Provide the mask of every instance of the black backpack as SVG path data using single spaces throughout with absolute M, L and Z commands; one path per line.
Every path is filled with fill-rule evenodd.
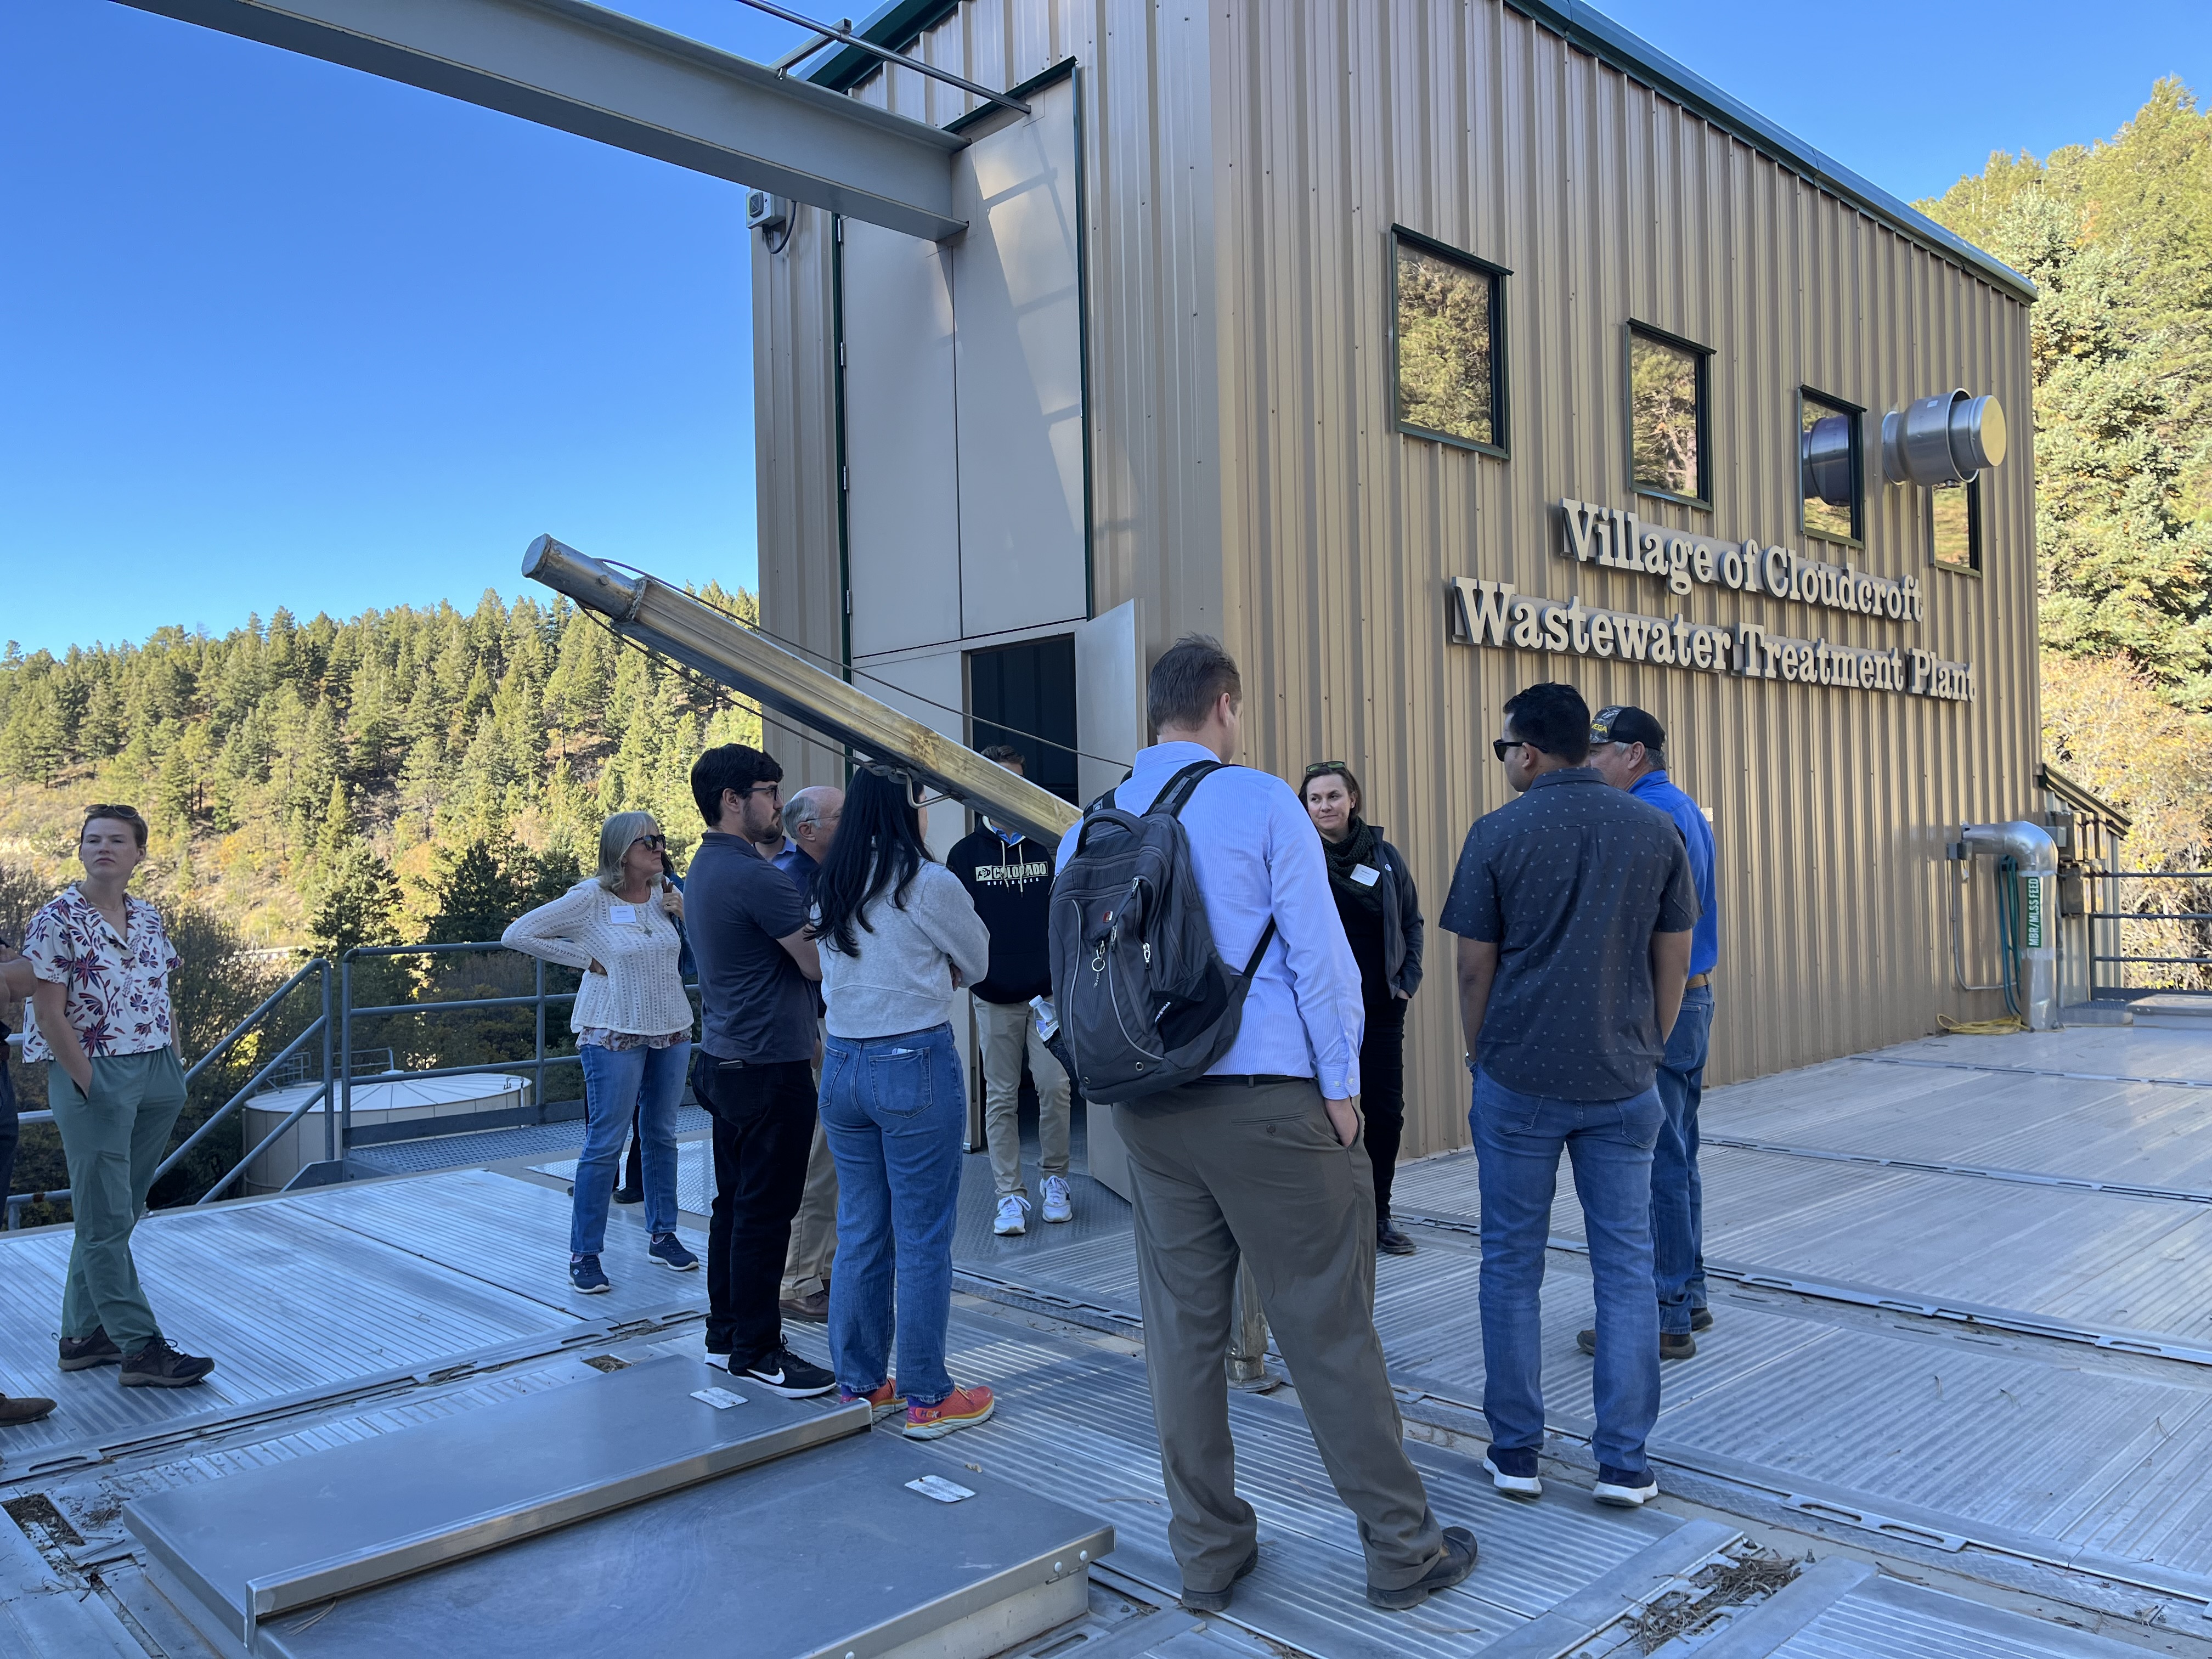
M 1117 808 L 1111 790 L 1086 810 L 1072 853 L 1054 877 L 1051 894 L 1049 945 L 1057 1030 L 1054 1046 L 1086 1101 L 1124 1103 L 1176 1087 L 1202 1075 L 1234 1042 L 1249 982 L 1276 931 L 1271 917 L 1242 974 L 1232 977 L 1219 957 L 1190 865 L 1188 840 L 1178 815 L 1199 782 L 1223 764 L 1207 760 L 1178 772 L 1142 815 Z

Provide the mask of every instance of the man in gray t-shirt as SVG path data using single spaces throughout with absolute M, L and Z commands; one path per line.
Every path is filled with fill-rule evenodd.
M 1667 815 L 1611 787 L 1587 764 L 1590 711 L 1573 687 L 1540 684 L 1506 702 L 1504 734 L 1493 745 L 1519 797 L 1471 829 L 1438 921 L 1458 936 L 1458 980 L 1474 1094 L 1470 1119 L 1480 1167 L 1483 1268 L 1480 1290 L 1493 1480 L 1509 1496 L 1535 1497 L 1543 1434 L 1540 1295 L 1559 1157 L 1569 1157 L 1589 1244 L 1597 1312 L 1595 1391 L 1599 1501 L 1635 1507 L 1657 1493 L 1644 1449 L 1658 1407 L 1662 1341 L 1651 1288 L 1650 1164 L 1663 1113 L 1654 1079 L 1682 997 L 1698 902 L 1680 835 Z

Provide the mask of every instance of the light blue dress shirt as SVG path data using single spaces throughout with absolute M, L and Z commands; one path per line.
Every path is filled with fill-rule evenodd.
M 1361 981 L 1332 896 L 1322 841 L 1290 786 L 1269 774 L 1232 765 L 1208 776 L 1198 787 L 1182 811 L 1193 868 L 1218 951 L 1231 974 L 1243 969 L 1271 914 L 1278 927 L 1249 990 L 1237 1039 L 1210 1073 L 1315 1077 L 1327 1098 L 1347 1098 L 1360 1093 L 1358 1056 L 1364 1028 Z M 1136 755 L 1132 777 L 1115 791 L 1115 804 L 1127 811 L 1144 812 L 1179 770 L 1214 756 L 1194 742 L 1170 742 L 1146 748 Z M 1058 868 L 1065 868 L 1073 852 L 1079 825 L 1059 844 Z

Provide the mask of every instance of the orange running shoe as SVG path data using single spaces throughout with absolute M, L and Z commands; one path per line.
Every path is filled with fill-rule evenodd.
M 993 1415 L 994 1403 L 991 1389 L 980 1385 L 967 1389 L 957 1389 L 943 1401 L 933 1406 L 908 1405 L 902 1432 L 907 1438 L 927 1440 L 940 1437 L 957 1430 L 981 1424 Z
M 843 1406 L 864 1401 L 871 1408 L 872 1422 L 878 1422 L 894 1413 L 908 1409 L 906 1396 L 898 1391 L 895 1379 L 888 1379 L 873 1392 L 864 1395 L 854 1394 L 840 1387 L 839 1401 Z

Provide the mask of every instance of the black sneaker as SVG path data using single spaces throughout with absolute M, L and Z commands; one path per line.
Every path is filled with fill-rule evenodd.
M 1659 1355 L 1662 1361 L 1693 1358 L 1698 1351 L 1694 1339 L 1687 1334 L 1669 1334 L 1662 1332 L 1659 1340 Z M 1577 1342 L 1582 1353 L 1595 1356 L 1597 1346 L 1597 1334 L 1594 1328 L 1577 1331 Z
M 648 1255 L 662 1265 L 676 1271 L 692 1271 L 699 1266 L 698 1258 L 684 1245 L 674 1233 L 653 1235 L 648 1246 Z
M 198 1385 L 216 1366 L 213 1358 L 185 1355 L 158 1335 L 143 1348 L 121 1358 L 120 1386 L 179 1388 Z
M 742 1367 L 732 1364 L 732 1376 L 751 1382 L 786 1398 L 808 1398 L 827 1394 L 837 1385 L 834 1373 L 807 1362 L 784 1346 L 774 1352 Z
M 1423 1577 L 1411 1585 L 1395 1589 L 1385 1589 L 1370 1583 L 1365 1593 L 1370 1605 L 1384 1610 L 1406 1610 L 1419 1605 L 1431 1595 L 1455 1586 L 1469 1576 L 1475 1564 L 1478 1552 L 1475 1536 L 1470 1529 L 1460 1526 L 1443 1528 L 1443 1554 Z
M 611 1289 L 611 1282 L 604 1272 L 598 1255 L 574 1255 L 568 1272 L 573 1288 L 580 1293 L 589 1294 L 605 1293 Z
M 1711 1328 L 1714 1322 L 1712 1315 L 1708 1308 L 1699 1307 L 1693 1310 L 1689 1325 L 1692 1333 L 1699 1333 Z
M 611 1202 L 619 1205 L 635 1205 L 642 1202 L 643 1195 L 641 1188 L 626 1186 L 617 1186 L 611 1192 Z
M 1251 1552 L 1233 1574 L 1230 1583 L 1216 1590 L 1196 1590 L 1185 1587 L 1179 1595 L 1179 1605 L 1188 1611 L 1216 1613 L 1225 1612 L 1232 1601 L 1235 1583 L 1255 1571 L 1259 1564 L 1259 1550 L 1256 1542 Z
M 82 1338 L 62 1338 L 59 1342 L 58 1370 L 71 1371 L 121 1363 L 123 1357 L 122 1350 L 106 1335 L 102 1327 L 96 1327 L 94 1332 Z
M 1386 1217 L 1377 1224 L 1377 1249 L 1381 1252 L 1395 1255 L 1409 1255 L 1417 1252 L 1416 1244 Z

